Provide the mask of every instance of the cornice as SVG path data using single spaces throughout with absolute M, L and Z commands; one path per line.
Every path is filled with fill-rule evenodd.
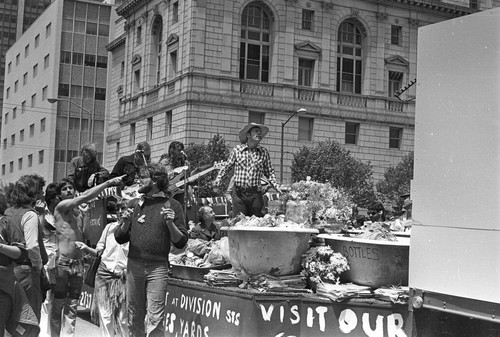
M 125 18 L 129 16 L 141 6 L 150 1 L 151 0 L 128 0 L 123 3 L 116 9 L 116 13 L 120 16 L 125 17 Z
M 105 48 L 110 52 L 111 52 L 119 46 L 125 42 L 126 38 L 126 33 L 124 33 L 112 41 L 107 44 Z

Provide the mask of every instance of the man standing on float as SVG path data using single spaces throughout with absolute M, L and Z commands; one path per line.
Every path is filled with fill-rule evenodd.
M 233 215 L 235 217 L 240 213 L 246 216 L 254 216 L 263 217 L 264 200 L 263 197 L 264 191 L 262 187 L 261 182 L 265 177 L 276 190 L 280 192 L 274 170 L 272 166 L 268 150 L 263 147 L 259 144 L 269 130 L 266 126 L 254 123 L 250 123 L 241 129 L 239 133 L 239 137 L 241 144 L 237 145 L 232 151 L 226 165 L 220 170 L 218 175 L 213 184 L 215 188 L 219 187 L 221 181 L 234 166 L 234 185 L 231 195 L 232 199 Z

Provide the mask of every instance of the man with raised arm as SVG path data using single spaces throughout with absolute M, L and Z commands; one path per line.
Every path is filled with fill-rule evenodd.
M 58 250 L 56 260 L 56 283 L 53 289 L 54 293 L 54 297 L 51 315 L 51 336 L 73 336 L 75 331 L 75 327 L 77 315 L 77 306 L 83 282 L 84 266 L 82 257 L 82 253 L 75 243 L 77 241 L 84 241 L 83 228 L 84 219 L 83 209 L 78 208 L 95 198 L 106 188 L 111 186 L 120 184 L 124 176 L 120 176 L 109 180 L 86 191 L 79 196 L 75 196 L 75 189 L 71 180 L 67 179 L 63 179 L 57 186 L 57 192 L 61 201 L 55 206 L 54 213 Z

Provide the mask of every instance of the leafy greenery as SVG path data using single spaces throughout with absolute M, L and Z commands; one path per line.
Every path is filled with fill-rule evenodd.
M 185 150 L 186 154 L 189 159 L 191 167 L 193 170 L 197 168 L 201 171 L 212 166 L 217 162 L 225 161 L 228 159 L 230 151 L 223 136 L 217 134 L 210 140 L 208 144 L 200 144 L 190 143 L 185 146 Z M 214 170 L 206 175 L 200 177 L 197 182 L 198 188 L 197 197 L 212 197 L 219 196 L 222 194 L 214 192 L 211 182 L 217 177 L 218 170 Z M 231 174 L 229 174 L 221 183 L 221 190 L 225 191 L 229 182 Z
M 383 203 L 385 205 L 392 207 L 393 212 L 397 213 L 401 212 L 404 200 L 401 196 L 402 195 L 410 193 L 410 182 L 413 178 L 414 158 L 414 152 L 410 152 L 406 155 L 405 155 L 397 165 L 387 168 L 384 174 L 384 179 L 380 181 L 376 184 L 376 188 L 379 198 Z
M 336 188 L 342 189 L 351 195 L 353 202 L 360 207 L 368 207 L 372 202 L 376 200 L 372 175 L 373 175 L 372 167 L 370 163 L 364 163 L 351 155 L 350 151 L 346 149 L 338 142 L 331 140 L 327 140 L 323 142 L 319 142 L 317 146 L 313 148 L 304 147 L 294 154 L 294 158 L 292 162 L 292 182 L 296 182 L 306 180 L 309 175 L 313 181 L 324 183 L 329 182 Z

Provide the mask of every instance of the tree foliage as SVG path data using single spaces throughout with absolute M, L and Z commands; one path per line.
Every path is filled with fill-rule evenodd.
M 338 142 L 331 140 L 327 140 L 323 142 L 319 142 L 317 146 L 313 148 L 304 147 L 294 154 L 294 158 L 292 162 L 292 182 L 297 182 L 303 180 L 310 176 L 312 180 L 323 183 L 329 182 L 335 187 L 344 190 L 351 195 L 353 201 L 360 207 L 368 207 L 375 199 L 375 195 L 372 175 L 373 175 L 372 167 L 370 163 L 364 163 L 351 155 L 350 151 L 346 149 Z
M 407 153 L 396 166 L 392 166 L 386 169 L 384 175 L 384 179 L 378 182 L 376 186 L 377 193 L 384 204 L 385 205 L 390 205 L 395 213 L 401 211 L 404 200 L 401 196 L 402 195 L 410 193 L 410 183 L 413 178 L 414 160 L 414 153 L 412 152 Z
M 230 152 L 225 140 L 221 135 L 217 134 L 212 137 L 208 144 L 202 144 L 190 143 L 185 146 L 185 151 L 190 163 L 191 169 L 193 170 L 197 168 L 202 171 L 213 166 L 217 162 L 222 162 L 227 160 Z M 197 197 L 209 197 L 220 196 L 220 193 L 215 193 L 211 185 L 211 183 L 216 177 L 218 170 L 213 170 L 213 171 L 203 176 L 198 179 L 198 186 Z M 221 184 L 221 190 L 225 190 L 230 179 L 230 175 L 227 176 Z

